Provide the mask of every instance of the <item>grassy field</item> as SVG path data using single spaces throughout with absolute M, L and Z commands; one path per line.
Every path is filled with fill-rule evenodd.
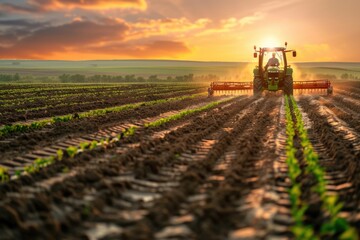
M 151 60 L 117 60 L 95 61 L 51 61 L 29 60 L 0 60 L 0 74 L 13 74 L 17 73 L 23 76 L 46 77 L 55 78 L 62 74 L 75 74 L 94 75 L 98 74 L 103 75 L 133 75 L 147 77 L 145 76 L 155 75 L 165 78 L 168 76 L 177 76 L 189 74 L 200 75 L 206 75 L 211 74 L 230 79 L 242 79 L 247 80 L 252 79 L 252 70 L 256 63 L 238 62 L 207 62 L 185 61 Z M 360 79 L 360 63 L 328 62 L 308 62 L 306 63 L 291 63 L 295 68 L 295 77 L 304 80 L 308 79 L 321 78 L 342 79 L 342 75 L 347 74 Z

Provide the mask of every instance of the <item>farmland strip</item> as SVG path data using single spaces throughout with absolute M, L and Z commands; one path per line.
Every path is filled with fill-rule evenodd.
M 356 174 L 359 170 L 358 160 L 360 155 L 360 145 L 358 140 L 354 139 L 353 135 L 348 131 L 344 131 L 342 127 L 338 122 L 334 122 L 330 116 L 330 118 L 319 110 L 323 106 L 319 105 L 314 105 L 314 102 L 309 100 L 309 98 L 301 98 L 299 102 L 303 110 L 312 122 L 312 126 L 309 131 L 315 144 L 319 147 L 320 159 L 325 168 L 326 173 L 329 180 L 329 189 L 338 193 L 341 201 L 344 203 L 343 212 L 349 221 L 357 225 L 360 221 L 353 208 L 359 205 L 360 199 L 360 195 L 357 190 L 360 185 Z M 351 190 L 355 188 L 355 192 Z
M 115 113 L 120 112 L 126 110 L 130 110 L 136 109 L 143 106 L 149 106 L 163 103 L 168 102 L 177 101 L 181 100 L 194 98 L 198 96 L 204 94 L 193 94 L 195 95 L 177 97 L 165 99 L 161 99 L 147 102 L 141 102 L 122 105 L 123 106 L 110 107 L 102 109 L 98 109 L 80 113 L 76 115 L 70 115 L 57 116 L 52 118 L 39 121 L 34 121 L 30 124 L 21 124 L 7 125 L 0 128 L 0 137 L 8 136 L 14 133 L 21 133 L 26 132 L 30 130 L 40 129 L 46 126 L 61 122 L 66 122 L 78 119 L 95 117 L 99 116 L 103 116 L 109 113 Z
M 186 199 L 179 203 L 180 207 L 179 211 L 174 211 L 167 222 L 160 224 L 161 228 L 155 235 L 155 239 L 181 238 L 202 239 L 224 239 L 227 237 L 232 239 L 232 233 L 228 234 L 230 230 L 236 228 L 239 230 L 243 228 L 250 229 L 255 229 L 252 225 L 253 219 L 239 206 L 244 206 L 242 201 L 253 193 L 258 184 L 264 184 L 256 182 L 260 178 L 259 171 L 267 171 L 265 165 L 265 161 L 256 154 L 265 142 L 265 136 L 274 119 L 273 112 L 275 105 L 275 100 L 270 100 L 253 107 L 254 112 L 250 111 L 242 118 L 238 120 L 233 127 L 224 138 L 225 144 L 224 146 L 220 140 L 214 147 L 215 152 L 213 154 L 209 153 L 206 163 L 203 163 L 204 168 L 201 172 L 202 178 L 196 181 L 199 185 L 193 190 L 187 190 L 185 195 Z M 249 238 L 254 238 L 257 233 L 251 232 L 255 235 L 245 235 Z M 249 207 L 249 202 L 244 204 Z M 183 231 L 177 231 L 177 229 L 183 229 Z M 247 125 L 246 121 L 252 122 Z M 196 169 L 200 172 L 201 168 Z M 252 202 L 257 200 L 251 199 Z
M 323 222 L 319 229 L 319 233 L 321 236 L 330 237 L 336 236 L 342 238 L 346 236 L 347 237 L 357 238 L 356 230 L 351 227 L 346 220 L 340 217 L 339 213 L 342 207 L 343 203 L 339 202 L 336 194 L 329 195 L 326 190 L 326 182 L 324 176 L 324 170 L 319 164 L 318 156 L 314 151 L 312 146 L 307 136 L 307 132 L 304 126 L 301 113 L 293 97 L 291 99 L 287 98 L 286 101 L 291 101 L 292 112 L 292 118 L 296 125 L 295 132 L 288 124 L 289 128 L 288 135 L 290 139 L 288 142 L 288 161 L 290 177 L 293 184 L 290 193 L 290 197 L 292 200 L 292 214 L 295 221 L 295 225 L 293 228 L 294 235 L 298 238 L 314 238 L 314 230 L 308 225 L 304 224 L 304 215 L 306 215 L 309 208 L 311 211 L 311 204 L 309 205 L 302 200 L 303 191 L 309 183 L 305 182 L 298 184 L 298 177 L 302 175 L 302 171 L 304 171 L 314 178 L 315 182 L 312 183 L 314 191 L 318 194 L 321 200 L 321 206 L 323 210 L 327 212 L 328 216 L 324 217 Z M 303 159 L 306 165 L 304 170 L 301 169 L 299 163 L 296 159 L 294 146 L 295 142 L 295 136 L 298 136 L 300 141 L 303 154 Z M 291 126 L 292 123 L 290 117 L 286 117 L 288 118 Z M 290 103 L 289 105 L 288 112 L 290 109 Z
M 17 170 L 9 173 L 10 178 L 15 178 L 15 175 L 26 173 L 32 173 L 36 172 L 41 168 L 46 167 L 53 164 L 57 161 L 61 161 L 63 157 L 63 150 L 72 158 L 77 154 L 83 152 L 87 150 L 91 150 L 99 146 L 109 145 L 110 143 L 114 143 L 118 142 L 124 138 L 130 136 L 134 135 L 135 131 L 140 127 L 157 127 L 166 123 L 177 120 L 186 116 L 192 114 L 198 113 L 215 107 L 232 99 L 231 98 L 220 101 L 210 103 L 206 105 L 181 111 L 178 113 L 168 116 L 164 118 L 159 118 L 152 122 L 143 124 L 143 126 L 138 125 L 142 123 L 137 123 L 137 127 L 133 126 L 126 128 L 122 128 L 122 131 L 117 133 L 112 130 L 104 132 L 106 137 L 102 137 L 98 140 L 86 141 L 72 142 L 73 145 L 71 145 L 66 148 L 59 149 L 56 155 L 49 155 L 45 157 L 40 157 L 36 158 L 32 164 L 25 166 L 22 170 L 19 166 L 15 166 Z
M 102 211 L 104 205 L 99 203 L 105 203 L 109 193 L 116 194 L 112 197 L 118 198 L 126 197 L 120 192 L 129 191 L 124 188 L 115 187 L 123 184 L 120 181 L 121 176 L 126 176 L 126 172 L 132 169 L 142 172 L 141 169 L 146 170 L 148 165 L 137 165 L 143 161 L 135 156 L 145 151 L 150 151 L 155 146 L 160 151 L 170 143 L 175 134 L 184 138 L 180 139 L 188 142 L 188 147 L 196 139 L 206 136 L 209 131 L 219 128 L 224 120 L 228 119 L 228 115 L 224 113 L 231 109 L 231 112 L 239 111 L 239 106 L 248 106 L 248 102 L 236 103 L 219 112 L 213 110 L 211 115 L 204 115 L 204 120 L 195 120 L 188 126 L 178 130 L 162 139 L 155 141 L 151 140 L 147 142 L 129 152 L 109 161 L 102 161 L 103 157 L 98 156 L 92 160 L 100 159 L 101 164 L 86 164 L 87 170 L 84 172 L 78 172 L 76 178 L 66 180 L 50 188 L 51 194 L 48 191 L 43 193 L 40 192 L 36 193 L 38 201 L 43 201 L 45 196 L 47 202 L 53 203 L 51 208 L 36 209 L 44 216 L 50 217 L 45 220 L 40 222 L 39 228 L 33 229 L 35 236 L 50 236 L 59 231 L 51 221 L 55 221 L 61 224 L 63 231 L 70 231 L 70 227 L 80 223 L 80 218 L 86 219 L 91 216 L 96 217 L 93 213 L 94 207 Z M 25 234 L 29 231 L 24 226 L 31 223 L 31 211 L 24 215 L 24 219 L 17 223 L 19 227 L 7 233 L 12 234 Z M 51 217 L 54 213 L 53 210 L 60 207 L 62 208 L 66 207 L 69 211 L 58 218 Z M 6 201 L 1 203 L 0 210 L 6 213 L 5 209 L 12 208 L 11 202 Z M 192 135 L 189 130 L 195 127 L 207 129 Z M 15 194 L 8 194 L 7 199 L 12 199 L 16 201 L 22 201 L 22 198 L 17 198 Z M 91 197 L 87 189 L 94 188 L 99 193 Z M 69 193 L 66 198 L 59 202 L 55 196 L 58 196 Z M 204 122 L 217 120 L 218 124 L 214 125 L 204 125 Z M 33 206 L 35 199 L 29 197 L 27 206 Z M 26 209 L 22 207 L 15 210 L 20 212 L 25 213 Z M 142 139 L 143 133 L 135 133 L 135 139 L 140 136 Z M 22 196 L 24 200 L 26 190 L 24 187 Z M 48 224 L 46 230 L 42 229 L 43 224 Z M 111 203 L 107 203 L 112 205 L 116 203 L 115 198 Z M 88 176 L 94 180 L 87 182 Z M 179 148 L 173 148 L 174 151 L 179 151 Z M 8 226 L 3 223 L 2 227 Z M 119 180 L 115 181 L 117 175 Z M 123 221 L 119 218 L 118 222 Z M 98 178 L 99 174 L 103 176 Z M 153 152 L 158 155 L 157 151 Z M 10 188 L 14 190 L 17 188 Z M 49 204 L 44 205 L 49 206 Z

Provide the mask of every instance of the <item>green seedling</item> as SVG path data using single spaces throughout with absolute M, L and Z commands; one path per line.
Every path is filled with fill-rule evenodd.
M 73 157 L 77 154 L 78 148 L 74 146 L 71 146 L 67 148 L 66 151 L 68 155 L 70 158 L 75 158 Z
M 8 169 L 4 167 L 0 167 L 0 176 L 1 182 L 5 182 L 9 180 L 10 176 L 9 177 Z
M 62 161 L 64 153 L 63 150 L 59 149 L 57 151 L 57 159 L 60 161 Z
M 80 142 L 80 147 L 82 151 L 86 150 L 90 145 L 92 143 L 88 142 L 82 142 L 81 144 Z

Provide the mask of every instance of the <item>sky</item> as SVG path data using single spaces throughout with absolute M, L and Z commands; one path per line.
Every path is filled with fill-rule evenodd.
M 126 59 L 169 59 L 182 60 L 247 62 L 252 60 L 253 46 L 263 47 L 282 46 L 286 40 L 289 48 L 297 50 L 297 62 L 331 61 L 338 62 L 360 62 L 360 0 L 208 0 L 0 0 L 0 59 L 44 59 L 55 60 Z

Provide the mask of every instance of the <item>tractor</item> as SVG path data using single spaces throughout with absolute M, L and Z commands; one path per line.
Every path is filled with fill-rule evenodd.
M 296 51 L 292 50 L 286 50 L 286 47 L 264 48 L 259 48 L 258 51 L 254 45 L 254 58 L 258 58 L 258 66 L 256 66 L 254 70 L 253 91 L 254 95 L 260 95 L 264 90 L 273 91 L 283 90 L 284 94 L 289 95 L 293 95 L 293 70 L 291 66 L 287 65 L 287 57 L 286 53 L 292 52 L 293 57 L 296 57 Z M 268 63 L 264 67 L 264 59 L 272 53 L 273 58 L 270 58 Z M 270 63 L 274 59 L 278 60 L 274 63 Z
M 293 81 L 293 70 L 287 61 L 287 53 L 292 53 L 292 57 L 296 57 L 297 53 L 295 50 L 287 50 L 287 42 L 285 42 L 285 47 L 271 47 L 257 48 L 254 45 L 254 58 L 258 58 L 258 64 L 253 71 L 254 77 L 253 82 L 212 82 L 208 91 L 210 96 L 219 91 L 226 92 L 248 91 L 252 89 L 254 96 L 261 95 L 264 90 L 275 92 L 281 89 L 285 95 L 293 95 L 293 89 L 314 90 L 320 90 L 318 89 L 326 90 L 328 94 L 332 94 L 333 89 L 330 80 L 324 80 L 298 81 Z M 269 60 L 264 66 L 264 63 L 268 58 Z M 271 54 L 272 58 L 269 58 Z

